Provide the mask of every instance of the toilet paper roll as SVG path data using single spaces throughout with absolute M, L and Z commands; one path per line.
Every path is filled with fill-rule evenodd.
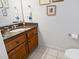
M 73 34 L 69 33 L 69 36 L 74 39 L 78 39 L 79 38 L 79 34 Z
M 77 39 L 78 37 L 78 35 L 76 34 L 72 34 L 72 38 Z

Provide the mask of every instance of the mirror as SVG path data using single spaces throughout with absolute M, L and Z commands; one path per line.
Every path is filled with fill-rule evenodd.
M 12 1 L 8 0 L 13 3 L 10 3 L 10 6 L 14 13 L 14 19 L 22 22 L 28 22 L 30 20 L 28 19 L 32 19 L 33 18 L 29 16 L 32 16 L 31 5 L 31 0 L 30 1 L 26 0 L 10 0 Z
M 32 11 L 31 10 L 32 6 L 30 6 L 34 3 L 33 2 L 32 0 L 0 0 L 2 3 L 0 3 L 4 5 L 1 5 L 0 10 L 0 23 L 1 21 L 0 26 L 3 26 L 8 25 L 13 23 L 13 21 L 17 21 L 21 22 L 25 21 L 26 22 L 31 22 L 28 20 L 33 18 L 29 16 L 32 16 Z M 5 9 L 7 10 L 2 10 Z

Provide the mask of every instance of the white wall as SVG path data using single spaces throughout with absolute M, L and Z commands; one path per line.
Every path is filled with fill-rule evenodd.
M 59 3 L 55 4 L 57 5 L 57 12 L 56 16 L 47 16 L 46 12 L 47 14 L 47 10 L 46 6 L 48 5 L 42 6 L 39 5 L 39 1 L 37 0 L 32 0 L 33 6 L 32 4 L 33 8 L 32 6 L 33 10 L 32 8 L 33 12 L 33 17 L 34 21 L 39 23 L 39 32 L 40 30 L 39 35 L 39 39 L 41 47 L 42 45 L 54 48 L 66 49 L 69 48 L 79 48 L 79 40 L 74 40 L 68 36 L 68 33 L 74 33 L 79 34 L 79 26 L 78 28 L 79 22 L 79 6 L 78 8 L 79 2 L 78 4 L 79 0 L 65 0 L 64 3 Z

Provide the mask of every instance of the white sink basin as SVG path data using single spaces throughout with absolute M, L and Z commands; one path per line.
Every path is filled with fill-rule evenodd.
M 21 29 L 16 29 L 9 32 L 19 32 L 31 29 L 29 28 L 19 28 Z

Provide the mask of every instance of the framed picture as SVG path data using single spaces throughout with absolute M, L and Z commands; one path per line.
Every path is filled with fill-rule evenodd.
M 52 2 L 61 2 L 65 0 L 63 0 L 52 0 Z
M 6 8 L 3 8 L 2 11 L 3 16 L 7 16 L 7 12 Z
M 8 0 L 2 0 L 3 6 L 3 7 L 8 8 L 9 8 L 9 5 Z
M 50 4 L 51 0 L 39 0 L 40 5 L 43 5 Z
M 1 0 L 0 1 L 0 8 L 2 8 L 3 7 L 2 2 Z
M 56 5 L 49 5 L 51 6 L 47 6 L 47 15 L 50 16 L 55 16 L 56 14 Z

